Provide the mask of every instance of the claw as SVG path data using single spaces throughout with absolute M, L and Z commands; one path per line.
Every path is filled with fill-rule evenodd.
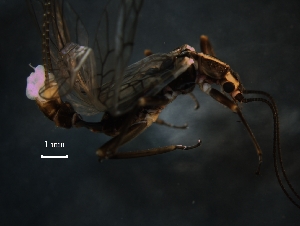
M 262 162 L 262 158 L 260 154 L 259 156 L 259 162 L 257 170 L 255 173 L 256 175 L 260 175 L 260 169 Z
M 177 145 L 176 146 L 177 150 L 178 149 L 186 150 L 193 149 L 200 146 L 202 141 L 199 139 L 197 143 L 197 144 L 191 146 Z

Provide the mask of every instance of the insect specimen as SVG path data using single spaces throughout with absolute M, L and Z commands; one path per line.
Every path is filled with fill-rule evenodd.
M 165 106 L 175 100 L 178 95 L 191 93 L 195 87 L 199 86 L 202 91 L 237 114 L 247 130 L 254 144 L 259 159 L 258 174 L 262 160 L 262 152 L 239 107 L 241 103 L 260 101 L 267 104 L 273 112 L 274 124 L 274 137 L 273 150 L 276 175 L 283 190 L 288 197 L 296 206 L 300 207 L 287 192 L 280 179 L 277 164 L 278 156 L 284 177 L 295 196 L 300 199 L 287 178 L 282 165 L 279 138 L 279 126 L 277 109 L 273 98 L 267 93 L 262 91 L 246 90 L 241 83 L 239 75 L 230 68 L 230 66 L 216 57 L 211 44 L 207 36 L 200 36 L 200 45 L 202 52 L 196 52 L 194 48 L 185 44 L 168 53 L 150 54 L 145 58 L 127 67 L 133 46 L 134 36 L 138 20 L 138 16 L 142 6 L 143 0 L 111 0 L 104 11 L 97 28 L 93 47 L 89 48 L 89 39 L 85 28 L 78 15 L 67 2 L 53 0 L 44 2 L 28 0 L 29 8 L 39 29 L 42 38 L 43 64 L 34 68 L 35 72 L 28 77 L 27 92 L 28 97 L 35 100 L 40 110 L 58 126 L 66 128 L 77 127 L 84 127 L 94 132 L 105 133 L 113 138 L 101 146 L 96 152 L 100 159 L 119 159 L 149 156 L 168 152 L 178 149 L 186 150 L 196 148 L 201 144 L 200 139 L 192 146 L 173 145 L 132 152 L 118 152 L 118 148 L 127 142 L 135 138 L 154 122 L 170 125 L 158 118 Z M 80 115 L 93 115 L 104 111 L 103 119 L 99 122 L 85 122 Z M 264 95 L 267 99 L 261 97 L 255 98 L 244 98 L 248 94 Z M 221 87 L 221 91 L 212 87 L 213 84 Z M 117 13 L 111 12 L 118 9 Z

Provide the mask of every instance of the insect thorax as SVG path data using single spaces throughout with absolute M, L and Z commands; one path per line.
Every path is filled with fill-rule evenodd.
M 196 71 L 194 65 L 190 65 L 192 66 L 188 67 L 189 68 L 174 80 L 170 83 L 168 85 L 172 90 L 180 93 L 181 94 L 186 94 L 192 92 L 195 86 L 195 82 L 197 74 L 196 75 Z

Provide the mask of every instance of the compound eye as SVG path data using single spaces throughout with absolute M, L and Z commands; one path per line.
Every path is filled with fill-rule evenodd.
M 226 82 L 223 84 L 223 88 L 226 93 L 230 93 L 234 91 L 235 89 L 235 87 L 233 83 L 231 82 Z

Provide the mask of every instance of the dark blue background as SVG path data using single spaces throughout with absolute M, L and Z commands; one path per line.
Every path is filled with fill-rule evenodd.
M 260 103 L 244 105 L 243 111 L 264 152 L 261 176 L 256 176 L 257 157 L 251 141 L 237 116 L 198 90 L 194 92 L 201 104 L 200 110 L 195 111 L 193 101 L 187 96 L 181 96 L 166 108 L 161 117 L 169 122 L 178 124 L 189 123 L 189 130 L 178 130 L 154 125 L 133 141 L 122 147 L 123 152 L 173 144 L 194 144 L 199 137 L 203 142 L 202 147 L 188 151 L 180 151 L 153 157 L 128 160 L 112 160 L 98 163 L 95 150 L 110 138 L 104 135 L 92 133 L 84 129 L 73 129 L 69 130 L 58 128 L 41 113 L 34 102 L 27 99 L 25 93 L 26 79 L 32 71 L 28 64 L 41 65 L 41 43 L 24 1 L 1 1 L 0 3 L 1 29 L 1 74 L 0 78 L 1 116 L 1 140 L 0 217 L 1 225 L 194 225 L 297 225 L 300 221 L 300 211 L 285 196 L 278 184 L 273 167 L 272 150 L 272 115 L 268 107 Z M 199 52 L 199 35 L 206 34 L 211 38 L 217 56 L 239 73 L 245 88 L 263 90 L 272 94 L 278 104 L 281 127 L 281 140 L 286 171 L 295 188 L 300 192 L 300 147 L 299 107 L 300 67 L 300 3 L 296 1 L 222 1 L 210 0 L 194 1 L 166 0 L 145 2 L 141 13 L 136 36 L 134 53 L 131 62 L 141 59 L 145 48 L 149 48 L 156 52 L 168 52 L 185 43 L 195 47 Z M 99 18 L 105 4 L 92 1 L 71 2 L 92 35 L 95 28 L 94 24 Z M 45 148 L 45 142 L 65 142 L 65 149 Z M 41 159 L 39 155 L 67 155 L 69 159 Z

